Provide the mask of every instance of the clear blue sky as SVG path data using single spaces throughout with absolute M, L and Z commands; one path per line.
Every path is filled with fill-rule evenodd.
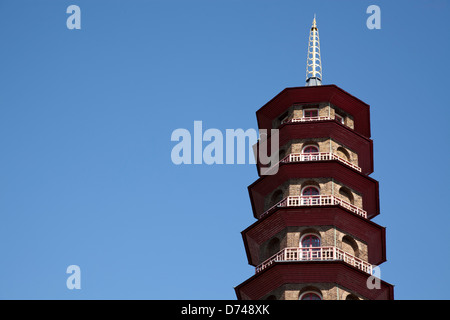
M 174 165 L 171 161 L 171 132 L 179 127 L 192 130 L 194 120 L 202 120 L 204 128 L 257 129 L 255 111 L 284 88 L 304 85 L 308 32 L 315 12 L 320 30 L 324 83 L 338 86 L 371 105 L 371 124 L 376 170 L 371 176 L 380 181 L 380 214 L 373 221 L 387 228 L 387 262 L 381 265 L 382 279 L 395 285 L 396 299 L 449 299 L 448 287 L 450 283 L 449 134 L 450 105 L 448 96 L 450 9 L 449 1 L 300 1 L 226 0 L 204 1 L 46 0 L 34 1 L 0 0 L 0 299 L 235 299 L 234 287 L 255 273 L 254 268 L 248 265 L 240 232 L 254 221 L 246 187 L 258 177 L 254 165 Z M 82 290 L 67 290 L 65 269 L 73 263 L 81 267 Z M 66 29 L 66 8 L 73 3 L 81 7 L 81 30 Z M 381 7 L 381 30 L 368 30 L 366 8 L 373 3 Z

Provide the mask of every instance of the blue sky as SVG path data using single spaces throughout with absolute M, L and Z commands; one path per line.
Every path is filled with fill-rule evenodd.
M 193 129 L 194 120 L 202 120 L 204 129 L 257 129 L 255 112 L 284 88 L 304 85 L 308 32 L 315 12 L 320 32 L 324 84 L 335 84 L 371 105 L 371 125 L 374 148 L 375 171 L 371 176 L 380 182 L 380 214 L 373 221 L 387 227 L 387 262 L 381 265 L 382 279 L 395 285 L 395 299 L 449 299 L 450 240 L 448 203 L 450 116 L 448 97 L 450 4 L 443 0 L 421 1 L 319 1 L 215 0 L 203 1 L 47 0 L 33 1 L 1 0 L 0 5 L 0 218 L 0 299 L 235 299 L 234 287 L 255 273 L 254 268 L 248 265 L 240 232 L 254 221 L 246 187 L 258 177 L 254 165 L 174 165 L 169 157 L 175 143 L 169 140 L 175 128 Z M 66 289 L 66 267 L 73 264 L 80 265 L 82 290 Z M 66 8 L 73 3 L 81 7 L 81 30 L 68 30 Z M 366 8 L 373 3 L 381 7 L 381 30 L 368 30 Z

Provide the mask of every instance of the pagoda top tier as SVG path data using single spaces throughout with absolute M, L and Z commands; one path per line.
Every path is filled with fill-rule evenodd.
M 322 85 L 318 86 L 292 87 L 283 90 L 257 111 L 256 115 L 259 129 L 267 129 L 270 133 L 270 129 L 276 129 L 273 125 L 275 119 L 277 119 L 294 106 L 303 106 L 307 108 L 314 104 L 325 103 L 331 104 L 349 115 L 353 118 L 354 126 L 353 130 L 359 134 L 367 138 L 371 137 L 370 122 L 370 106 L 364 102 L 335 85 Z

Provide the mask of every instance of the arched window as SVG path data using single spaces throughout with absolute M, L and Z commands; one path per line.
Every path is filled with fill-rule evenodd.
M 273 206 L 279 202 L 283 199 L 283 192 L 282 190 L 278 190 L 274 192 L 271 198 L 270 206 Z
M 319 189 L 315 186 L 307 186 L 302 189 L 301 196 L 301 204 L 304 205 L 319 205 L 320 203 L 320 196 L 319 198 L 320 193 Z
M 342 187 L 339 189 L 339 193 L 340 197 L 341 198 L 345 201 L 349 202 L 350 204 L 354 204 L 354 198 L 351 192 L 348 188 L 344 187 Z
M 308 145 L 303 148 L 302 153 L 318 153 L 319 151 L 317 146 L 313 145 Z
M 320 192 L 318 188 L 314 186 L 306 186 L 302 191 L 302 196 L 316 196 L 320 194 Z
M 350 159 L 350 155 L 349 153 L 346 149 L 342 147 L 338 147 L 336 151 L 338 156 L 343 159 L 348 161 L 352 160 Z
M 320 239 L 317 235 L 313 234 L 306 234 L 308 235 L 304 235 L 301 240 L 301 247 L 304 248 L 311 248 L 320 247 Z
M 309 260 L 320 259 L 321 255 L 320 254 L 321 239 L 315 234 L 306 234 L 301 238 L 300 242 L 302 259 L 305 260 Z
M 274 238 L 270 240 L 267 246 L 267 250 L 266 254 L 267 258 L 268 258 L 277 253 L 280 251 L 280 242 L 278 238 Z
M 309 291 L 300 295 L 299 300 L 322 300 L 322 298 L 318 293 L 310 291 Z
M 359 257 L 359 250 L 358 245 L 354 239 L 347 235 L 345 235 L 342 239 L 342 249 L 352 255 L 356 257 Z
M 302 150 L 302 161 L 315 161 L 320 160 L 319 157 L 319 149 L 317 146 L 313 145 L 306 145 Z

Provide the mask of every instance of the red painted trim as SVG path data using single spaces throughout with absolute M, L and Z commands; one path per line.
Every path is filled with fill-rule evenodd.
M 281 208 L 269 214 L 262 219 L 258 220 L 241 232 L 249 265 L 255 266 L 262 262 L 259 258 L 260 247 L 264 242 L 269 240 L 279 232 L 291 226 L 311 226 L 330 225 L 366 243 L 368 247 L 368 262 L 375 265 L 378 265 L 386 261 L 386 228 L 379 225 L 352 212 L 340 207 L 314 207 L 292 208 Z
M 370 128 L 370 106 L 342 89 L 334 85 L 322 85 L 324 86 L 296 87 L 286 88 L 279 93 L 256 112 L 258 127 L 261 129 L 270 129 L 272 125 L 272 121 L 278 117 L 290 107 L 294 104 L 308 104 L 324 102 L 329 102 L 351 115 L 354 120 L 355 130 L 369 139 L 371 135 Z
M 322 138 L 330 138 L 350 149 L 358 154 L 358 166 L 362 168 L 362 173 L 367 175 L 373 172 L 373 141 L 344 126 L 333 120 L 324 120 L 311 123 L 302 123 L 286 124 L 280 127 L 279 132 L 279 147 L 281 148 L 292 140 L 297 139 Z M 270 131 L 268 131 L 267 145 L 267 150 L 271 151 L 271 140 Z M 259 176 L 259 163 L 256 164 Z M 255 145 L 258 146 L 259 142 Z
M 299 178 L 333 178 L 336 182 L 340 182 L 350 188 L 360 193 L 363 201 L 363 209 L 367 211 L 367 215 L 369 220 L 379 214 L 379 186 L 378 181 L 353 169 L 338 161 L 307 161 L 309 162 L 288 163 L 280 166 L 278 172 L 274 175 L 262 176 L 249 186 L 248 189 L 254 217 L 257 218 L 264 212 L 264 198 L 272 191 L 283 183 L 290 179 Z
M 393 285 L 381 280 L 381 289 L 371 289 L 367 288 L 367 284 L 368 274 L 342 261 L 304 261 L 302 262 L 277 262 L 235 287 L 235 292 L 239 300 L 242 300 L 244 296 L 253 300 L 257 300 L 262 298 L 274 290 L 285 284 L 318 283 L 336 283 L 341 287 L 357 293 L 370 300 L 394 300 Z

